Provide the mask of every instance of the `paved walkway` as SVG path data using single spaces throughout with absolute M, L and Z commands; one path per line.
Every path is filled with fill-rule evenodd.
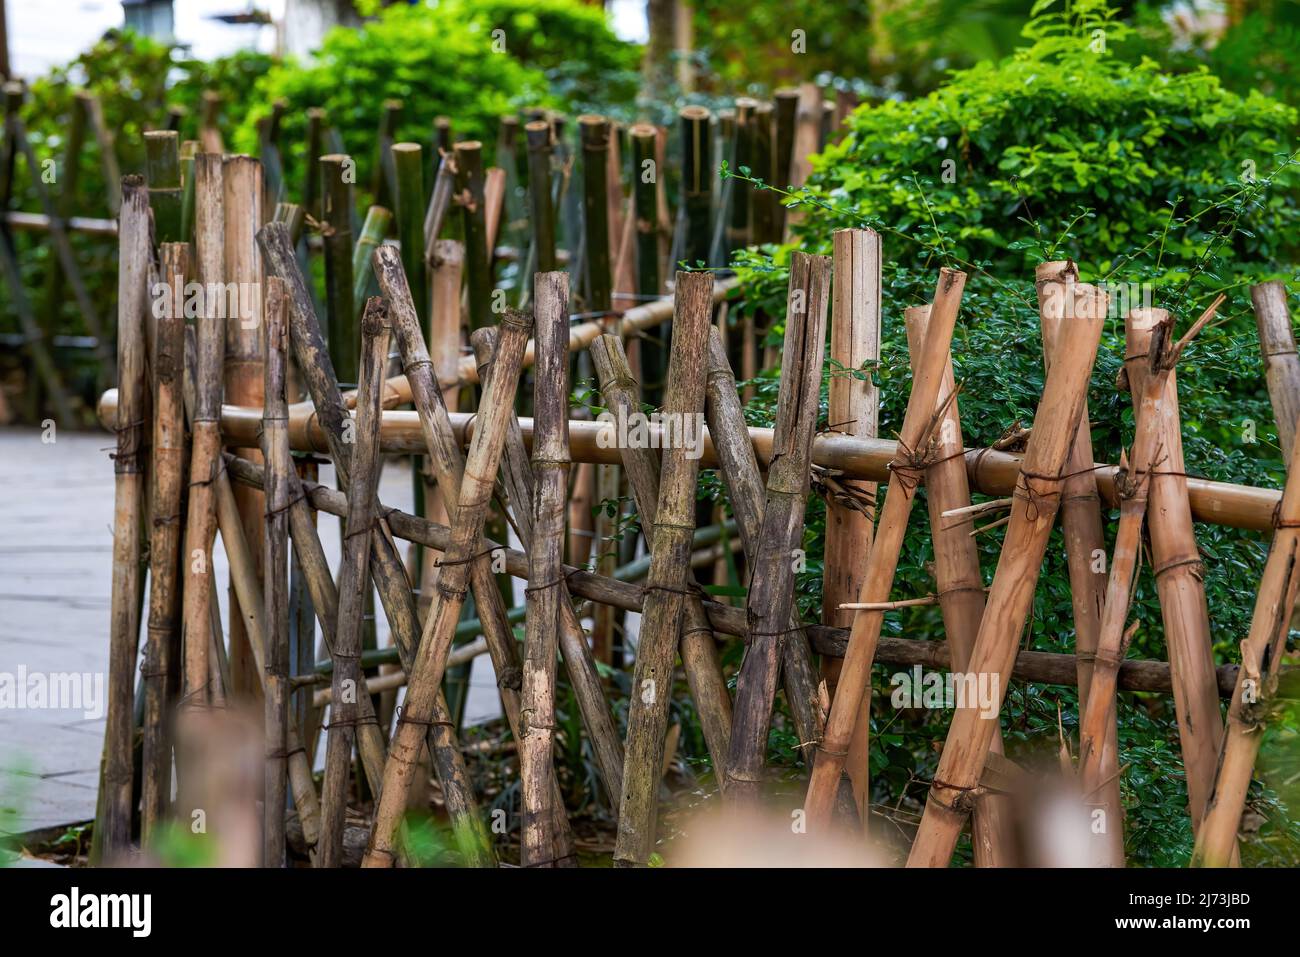
M 107 665 L 113 505 L 112 438 L 105 433 L 60 433 L 54 443 L 43 444 L 40 430 L 0 428 L 0 488 L 6 499 L 0 506 L 0 674 L 71 672 L 105 675 Z M 0 832 L 18 833 L 87 820 L 93 816 L 104 721 L 75 710 L 0 708 Z M 483 655 L 475 661 L 466 713 L 466 724 L 482 723 L 500 714 L 490 662 Z M 409 470 L 404 463 L 390 462 L 385 466 L 380 495 L 386 504 L 409 509 L 412 492 Z M 322 515 L 321 534 L 333 568 L 338 568 L 338 519 Z M 215 564 L 220 582 L 228 580 L 223 552 L 218 546 Z M 379 614 L 380 643 L 387 644 L 386 624 Z M 223 621 L 229 621 L 224 585 L 221 589 Z

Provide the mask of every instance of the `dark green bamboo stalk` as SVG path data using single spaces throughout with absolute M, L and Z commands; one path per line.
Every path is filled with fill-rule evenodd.
M 393 163 L 396 176 L 396 224 L 401 250 L 401 259 L 418 317 L 423 325 L 428 315 L 428 284 L 425 273 L 423 224 L 425 211 L 422 159 L 422 149 L 418 143 L 396 143 L 392 148 Z
M 773 107 L 771 103 L 760 103 L 755 106 L 751 118 L 752 133 L 751 154 L 751 165 L 754 176 L 771 185 L 774 181 L 773 173 L 775 166 L 773 124 Z M 779 231 L 776 226 L 775 193 L 767 189 L 750 188 L 749 196 L 750 243 L 757 245 L 779 241 Z
M 306 182 L 304 187 L 302 203 L 305 209 L 312 210 L 318 208 L 320 195 L 320 166 L 313 160 L 326 152 L 324 142 L 327 113 L 322 107 L 312 107 L 307 110 L 307 147 Z
M 328 154 L 320 158 L 321 197 L 320 220 L 324 247 L 327 332 L 330 355 L 341 382 L 353 383 L 357 381 L 359 366 L 359 328 L 353 296 L 354 280 L 352 265 L 353 244 L 350 221 L 353 199 L 351 177 L 344 174 L 351 168 L 352 158 L 341 154 Z
M 390 99 L 383 102 L 376 143 L 376 152 L 372 177 L 371 190 L 375 203 L 392 208 L 395 177 L 392 161 L 391 148 L 400 119 L 403 105 L 400 100 Z
M 525 127 L 528 157 L 528 179 L 536 268 L 537 272 L 549 272 L 556 270 L 555 225 L 550 158 L 552 149 L 550 124 L 543 120 L 530 121 Z
M 738 98 L 735 103 L 735 142 L 733 167 L 739 171 L 748 170 L 752 171 L 755 127 L 753 112 L 758 103 L 750 98 Z M 727 246 L 729 254 L 750 243 L 750 200 L 752 188 L 748 182 L 734 181 L 732 191 Z
M 578 118 L 581 139 L 583 168 L 583 211 L 584 215 L 587 307 L 588 311 L 600 313 L 609 311 L 611 307 L 611 278 L 609 252 L 607 157 L 609 146 L 609 123 L 604 117 L 596 115 L 583 115 Z
M 487 245 L 482 144 L 477 141 L 466 141 L 455 144 L 456 172 L 455 186 L 463 213 L 466 259 L 466 280 L 468 292 L 470 329 L 475 329 L 492 323 L 492 283 L 491 264 Z
M 368 210 L 360 235 L 353 250 L 352 260 L 354 281 L 353 292 L 353 303 L 363 303 L 370 294 L 373 283 L 373 267 L 371 259 L 374 249 L 380 245 L 387 234 L 393 215 L 387 208 L 372 205 Z
M 773 169 L 766 181 L 782 189 L 788 188 L 790 183 L 800 92 L 795 88 L 783 88 L 774 92 L 775 112 Z M 778 242 L 784 231 L 786 210 L 774 193 L 772 195 L 774 221 Z
M 441 153 L 450 154 L 454 147 L 454 143 L 451 120 L 448 116 L 440 115 L 434 118 L 434 141 L 436 149 Z
M 693 267 L 700 263 L 711 265 L 709 261 L 712 233 L 710 222 L 712 211 L 712 187 L 710 113 L 704 107 L 690 106 L 680 112 L 682 143 L 682 201 L 686 219 L 686 233 L 682 248 L 682 258 Z

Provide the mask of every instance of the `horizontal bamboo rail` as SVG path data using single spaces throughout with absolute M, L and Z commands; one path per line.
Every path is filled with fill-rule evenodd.
M 1187 478 L 1188 492 L 1194 520 L 1208 524 L 1262 531 L 1272 529 L 1272 515 L 1281 498 L 1281 491 L 1199 478 Z M 894 459 L 897 444 L 890 440 L 823 434 L 813 441 L 813 464 L 840 471 L 845 477 L 881 481 L 888 479 L 888 464 Z M 996 450 L 968 449 L 965 458 L 972 491 L 990 495 L 1009 495 L 1013 490 L 1022 456 Z M 612 425 L 593 420 L 569 420 L 573 462 L 618 464 L 620 460 Z M 388 453 L 424 453 L 423 437 L 416 412 L 388 410 L 382 416 L 382 451 Z M 328 452 L 324 434 L 308 403 L 291 405 L 289 428 L 291 446 L 296 451 Z M 238 447 L 256 444 L 262 414 L 258 409 L 222 405 L 221 430 L 228 444 Z M 1098 464 L 1096 475 L 1102 502 L 1111 507 L 1117 505 L 1116 480 L 1118 465 Z M 766 467 L 772 449 L 772 429 L 749 429 L 761 467 Z M 97 412 L 102 425 L 111 431 L 117 404 L 117 390 L 107 390 L 100 399 Z M 474 414 L 452 412 L 451 417 L 457 440 L 464 446 L 472 439 Z M 717 468 L 717 460 L 711 440 L 705 429 L 702 468 Z M 532 419 L 519 418 L 525 441 L 531 443 Z M 650 434 L 659 436 L 658 426 L 653 426 Z M 600 447 L 603 432 L 605 448 Z

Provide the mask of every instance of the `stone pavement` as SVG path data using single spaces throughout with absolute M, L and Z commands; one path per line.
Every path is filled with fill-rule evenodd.
M 6 499 L 0 507 L 0 674 L 74 672 L 106 676 L 113 509 L 112 437 L 105 433 L 60 433 L 52 444 L 42 444 L 40 429 L 0 428 L 0 487 Z M 0 708 L 0 833 L 19 833 L 93 819 L 104 718 L 86 716 L 82 710 Z M 500 713 L 490 661 L 482 655 L 475 661 L 466 713 L 467 725 L 490 720 Z M 410 509 L 412 485 L 406 462 L 388 461 L 379 492 L 384 503 Z M 337 518 L 321 515 L 321 536 L 333 568 L 337 569 L 340 538 Z M 215 564 L 221 587 L 223 621 L 230 621 L 225 601 L 227 570 L 219 544 Z M 380 645 L 387 644 L 386 624 L 379 613 Z M 322 481 L 333 479 L 326 466 Z

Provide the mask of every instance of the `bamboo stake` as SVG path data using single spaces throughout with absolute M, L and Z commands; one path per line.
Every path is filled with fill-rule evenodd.
M 550 156 L 551 148 L 551 126 L 545 121 L 533 121 L 525 125 L 528 155 L 529 197 L 533 231 L 532 239 L 536 258 L 536 268 L 538 272 L 551 272 L 556 268 L 555 231 L 555 221 L 552 201 Z
M 474 329 L 491 323 L 493 312 L 491 299 L 493 283 L 487 241 L 485 182 L 481 143 L 476 140 L 455 144 L 456 199 L 464 211 L 464 237 L 469 326 Z
M 352 252 L 353 291 L 352 299 L 353 303 L 364 303 L 369 294 L 373 275 L 371 268 L 371 254 L 382 242 L 388 231 L 392 218 L 392 213 L 384 207 L 371 205 L 367 211 L 361 234 L 358 238 Z
M 933 414 L 948 356 L 949 345 L 964 285 L 966 274 L 945 268 L 941 270 L 931 312 L 931 322 L 924 354 L 918 362 L 898 444 L 899 456 L 891 466 L 888 493 L 868 560 L 868 573 L 858 598 L 864 602 L 887 601 L 918 479 L 926 463 L 930 434 L 934 426 Z M 862 700 L 869 700 L 870 669 L 883 620 L 883 612 L 858 612 L 823 739 L 816 755 L 806 805 L 810 825 L 828 825 L 841 774 Z
M 567 435 L 568 413 L 568 360 L 565 342 L 568 325 L 568 276 L 552 271 L 535 277 L 537 363 L 534 396 L 536 434 L 532 459 L 535 483 L 529 577 L 536 584 L 527 590 L 527 612 L 521 700 L 520 756 L 523 814 L 521 857 L 524 867 L 554 866 L 561 857 L 561 835 L 555 832 L 553 779 L 557 634 L 560 627 L 560 589 L 568 463 Z
M 1300 415 L 1300 357 L 1292 329 L 1285 284 L 1280 280 L 1251 286 L 1251 295 L 1266 372 L 1269 394 L 1275 417 L 1283 460 L 1289 462 L 1294 441 L 1297 419 Z
M 1194 832 L 1199 827 L 1213 784 L 1223 725 L 1215 684 L 1211 633 L 1201 565 L 1189 508 L 1177 394 L 1177 370 L 1170 372 L 1160 406 L 1163 422 L 1159 445 L 1161 453 L 1150 484 L 1148 510 L 1161 518 L 1148 524 L 1152 562 L 1173 681 L 1174 700 L 1188 790 L 1188 803 Z M 1142 394 L 1146 372 L 1140 359 L 1149 353 L 1156 316 L 1138 310 L 1126 319 L 1127 344 L 1124 376 L 1135 399 Z
M 603 576 L 565 565 L 564 574 L 574 596 L 635 612 L 643 611 L 644 588 L 632 582 Z M 1015 657 L 1013 679 L 1064 686 L 1077 686 L 1074 655 L 1021 650 Z M 949 669 L 952 658 L 945 642 L 896 638 L 881 636 L 877 659 L 885 663 Z M 384 513 L 395 537 L 444 551 L 451 537 L 449 527 L 388 507 Z M 1128 659 L 1121 663 L 1118 689 L 1169 694 L 1173 690 L 1167 662 Z M 744 610 L 706 599 L 702 602 L 714 632 L 744 638 L 747 634 Z M 806 629 L 809 643 L 818 654 L 844 656 L 850 630 L 810 624 Z M 346 496 L 333 489 L 305 479 L 301 485 L 311 507 L 336 516 L 346 515 Z M 234 480 L 262 488 L 264 482 L 262 466 L 228 455 L 226 464 Z M 524 552 L 484 541 L 485 547 L 499 548 L 507 574 L 527 580 L 529 558 Z M 1231 697 L 1239 669 L 1237 665 L 1223 665 L 1215 673 L 1220 696 Z M 874 603 L 873 607 L 902 603 Z
M 609 123 L 603 116 L 583 115 L 578 118 L 583 156 L 583 203 L 585 234 L 586 278 L 586 307 L 589 312 L 604 313 L 611 309 L 611 279 L 609 249 L 609 221 L 606 154 L 609 148 Z
M 185 421 L 183 389 L 185 319 L 171 291 L 184 289 L 190 249 L 187 243 L 164 243 L 161 248 L 161 268 L 165 303 L 157 327 L 154 361 L 154 403 L 152 480 L 148 626 L 142 673 L 144 701 L 141 802 L 142 844 L 148 847 L 167 807 L 171 785 L 171 754 L 167 708 L 170 677 L 180 665 L 179 580 L 185 446 Z
M 711 114 L 705 107 L 690 106 L 682 109 L 679 114 L 682 140 L 682 204 L 686 221 L 686 234 L 682 258 L 693 266 L 698 264 L 713 265 L 710 261 L 712 185 L 715 173 L 710 160 L 711 137 L 709 128 Z
M 657 794 L 662 768 L 668 711 L 672 696 L 673 668 L 684 609 L 694 520 L 698 461 L 682 441 L 663 449 L 651 564 L 629 706 L 624 782 L 614 860 L 625 865 L 646 865 L 654 845 Z M 673 340 L 665 399 L 665 414 L 675 417 L 700 416 L 704 407 L 707 365 L 706 340 L 710 328 L 712 280 L 708 272 L 678 272 L 676 276 L 676 303 Z
M 225 320 L 226 359 L 223 369 L 226 397 L 234 403 L 260 409 L 263 401 L 262 316 L 262 268 L 254 234 L 263 222 L 263 170 L 260 161 L 248 156 L 227 156 L 223 162 L 225 269 L 225 281 L 238 284 L 239 315 L 236 321 Z M 238 613 L 238 598 L 230 595 L 229 657 L 234 694 L 258 698 L 262 682 L 254 667 L 249 638 L 243 627 L 243 616 Z M 265 508 L 264 496 L 254 490 L 242 489 L 235 493 L 247 542 L 262 543 Z M 254 570 L 260 581 L 261 557 L 259 548 L 253 552 Z M 244 457 L 257 458 L 262 454 L 255 442 Z
M 347 383 L 357 379 L 359 338 L 355 325 L 358 312 L 354 299 L 353 245 L 351 219 L 353 205 L 351 175 L 344 175 L 352 168 L 353 158 L 342 154 L 330 154 L 320 157 L 321 205 L 319 213 L 324 248 L 326 320 L 330 357 L 337 372 Z
M 351 446 L 344 441 L 344 405 L 315 312 L 283 224 L 272 223 L 262 228 L 258 237 L 266 259 L 268 273 L 285 279 L 290 297 L 291 343 L 312 397 L 313 417 L 323 428 L 340 486 L 348 486 Z M 433 717 L 427 732 L 428 747 L 442 788 L 446 807 L 456 827 L 462 851 L 470 865 L 489 866 L 494 862 L 482 839 L 472 789 L 440 689 L 433 703 Z M 373 532 L 371 572 L 405 668 L 411 673 L 420 629 L 415 603 L 404 567 L 388 532 L 387 522 L 381 515 Z
M 727 244 L 728 258 L 737 249 L 750 244 L 750 213 L 752 186 L 748 182 L 736 180 L 732 185 L 731 213 L 727 231 Z M 755 128 L 753 112 L 758 105 L 757 101 L 747 97 L 738 97 L 735 102 L 735 119 L 736 141 L 733 168 L 752 168 L 753 160 Z
M 215 533 L 215 494 L 213 482 L 219 468 L 220 444 L 219 422 L 223 387 L 224 329 L 214 301 L 205 296 L 204 309 L 197 321 L 196 405 L 191 424 L 192 440 L 189 497 L 185 526 L 183 604 L 185 676 L 183 700 L 199 708 L 208 704 L 210 612 L 212 550 Z M 195 159 L 195 243 L 198 281 L 203 284 L 224 282 L 224 229 L 222 167 L 220 154 L 201 153 Z
M 771 102 L 763 102 L 755 105 L 751 115 L 752 136 L 751 147 L 752 166 L 756 177 L 774 186 L 775 157 L 774 152 L 774 111 Z M 777 195 L 769 189 L 754 188 L 749 191 L 749 212 L 750 242 L 757 245 L 779 241 L 780 234 L 777 228 Z
M 795 131 L 800 95 L 797 88 L 785 88 L 774 91 L 773 164 L 770 176 L 767 181 L 778 188 L 788 189 L 792 182 Z M 781 239 L 786 235 L 786 210 L 779 196 L 773 192 L 771 201 L 774 209 L 775 242 Z
M 339 611 L 335 638 L 331 712 L 322 795 L 322 833 L 315 865 L 325 868 L 341 866 L 343 830 L 357 714 L 358 687 L 362 679 L 360 660 L 365 598 L 371 588 L 367 572 L 376 507 L 379 458 L 378 426 L 388 345 L 387 308 L 382 298 L 369 299 L 362 321 L 362 364 L 354 441 L 349 474 L 349 506 L 339 582 Z
M 156 241 L 162 243 L 185 241 L 181 229 L 181 218 L 183 197 L 181 183 L 178 135 L 173 131 L 146 131 L 144 135 L 146 154 L 146 176 L 149 187 L 150 204 L 154 215 L 154 229 Z
M 720 335 L 715 328 L 710 335 L 706 417 L 716 450 L 716 461 L 726 486 L 748 566 L 754 568 L 763 521 L 765 494 L 754 447 L 747 430 L 734 376 L 728 363 Z M 822 717 L 815 666 L 806 635 L 797 627 L 799 623 L 792 615 L 782 648 L 782 674 L 787 703 L 791 710 L 805 762 L 811 764 L 814 745 L 822 736 Z M 707 442 L 704 462 L 709 462 Z
M 287 304 L 283 281 L 274 277 L 268 280 L 265 308 L 263 455 L 265 461 L 267 516 L 265 526 L 264 588 L 265 614 L 268 628 L 265 655 L 265 714 L 266 760 L 264 797 L 263 866 L 284 867 L 286 850 L 284 828 L 284 811 L 287 793 L 287 752 L 289 709 L 289 636 L 288 515 L 291 491 L 287 476 L 293 471 L 287 431 L 288 411 L 286 392 Z
M 1091 286 L 1074 285 L 1073 318 L 1057 345 L 1024 460 L 1019 489 L 969 665 L 969 674 L 995 676 L 999 706 L 1004 699 L 1020 634 L 1029 611 L 1061 493 L 1061 477 L 1081 411 L 1106 312 L 1106 296 Z M 998 716 L 985 717 L 977 702 L 958 701 L 907 866 L 947 867 L 972 799 L 979 797 L 979 779 L 999 723 Z M 939 305 L 936 299 L 926 346 L 933 349 Z
M 1259 587 L 1248 636 L 1241 644 L 1242 663 L 1229 708 L 1215 775 L 1197 837 L 1192 863 L 1197 866 L 1222 867 L 1236 865 L 1236 840 L 1255 762 L 1267 727 L 1277 707 L 1278 680 L 1292 614 L 1300 588 L 1300 575 L 1297 571 L 1297 553 L 1300 549 L 1300 444 L 1293 444 L 1282 500 L 1275 519 L 1275 531 Z
M 418 143 L 396 143 L 391 149 L 396 175 L 396 222 L 401 251 L 401 262 L 406 273 L 417 316 L 422 320 L 428 317 L 429 284 L 424 271 L 423 218 L 425 211 L 422 150 Z
M 878 433 L 878 392 L 869 372 L 863 379 L 856 378 L 862 367 L 879 361 L 881 329 L 881 240 L 875 231 L 867 229 L 847 229 L 833 233 L 833 276 L 830 353 L 835 365 L 829 383 L 828 421 L 832 430 L 873 439 Z M 866 570 L 861 558 L 869 553 L 874 532 L 875 506 L 832 498 L 827 501 L 823 570 L 823 621 L 827 624 L 850 627 L 854 616 L 840 606 L 859 595 Z M 869 701 L 863 700 L 845 762 L 859 818 L 865 829 L 869 818 Z M 820 669 L 829 697 L 833 700 L 841 666 L 840 659 L 824 658 Z M 874 504 L 877 483 L 857 483 L 854 488 Z
M 213 91 L 205 91 L 202 96 L 203 110 L 200 131 L 201 152 L 220 155 L 224 152 L 224 146 L 218 124 L 221 105 L 221 96 Z
M 126 176 L 122 182 L 123 199 L 119 245 L 118 379 L 120 396 L 116 424 L 114 532 L 110 644 L 102 804 L 103 854 L 109 858 L 127 852 L 131 843 L 132 815 L 132 706 L 135 663 L 139 631 L 140 524 L 145 495 L 144 466 L 140 456 L 146 440 L 147 401 L 144 320 L 147 307 L 147 276 L 151 256 L 148 196 L 142 176 Z
M 969 665 L 985 606 L 985 590 L 976 543 L 960 526 L 945 527 L 941 517 L 946 510 L 970 505 L 970 493 L 963 461 L 953 456 L 962 449 L 962 436 L 955 380 L 950 357 L 943 374 L 937 413 L 941 418 L 935 438 L 935 461 L 926 470 L 927 503 L 933 539 L 935 575 L 944 626 L 955 669 L 963 672 Z M 977 867 L 1007 867 L 1015 864 L 1015 836 L 1010 815 L 1012 811 L 1005 798 L 992 794 L 985 796 L 974 809 L 972 835 L 975 862 Z M 909 350 L 914 366 L 923 353 L 929 322 L 929 307 L 917 307 L 904 310 Z M 990 750 L 999 755 L 1003 753 L 1000 727 L 995 734 Z
M 731 701 L 722 672 L 716 644 L 698 595 L 693 593 L 687 597 L 680 646 L 682 662 L 717 777 L 722 782 L 727 757 L 732 717 Z M 600 382 L 601 392 L 613 416 L 627 418 L 641 411 L 636 388 L 621 340 L 608 334 L 592 343 L 591 354 Z M 620 448 L 642 526 L 649 534 L 652 554 L 659 494 L 659 463 L 653 449 L 622 442 Z M 694 587 L 694 578 L 688 578 L 688 588 Z
M 413 664 L 405 705 L 391 742 L 383 790 L 376 812 L 365 866 L 392 866 L 395 860 L 394 842 L 425 727 L 433 720 L 436 699 L 459 612 L 463 606 L 471 561 L 478 551 L 505 434 L 505 421 L 510 412 L 524 347 L 531 322 L 527 316 L 508 312 L 503 320 L 492 381 L 485 392 L 478 412 L 484 423 L 470 448 L 453 526 L 453 538 L 446 551 L 435 587 L 435 594 Z
M 1172 365 L 1172 322 L 1166 310 L 1151 310 L 1152 336 L 1145 366 L 1145 379 L 1137 404 L 1135 435 L 1129 461 L 1131 468 L 1123 484 L 1121 508 L 1095 656 L 1086 706 L 1081 706 L 1079 768 L 1085 800 L 1101 804 L 1104 844 L 1098 856 L 1099 863 L 1122 865 L 1122 855 L 1116 860 L 1111 831 L 1121 826 L 1120 810 L 1103 791 L 1119 768 L 1117 754 L 1107 759 L 1105 752 L 1115 746 L 1109 732 L 1116 719 L 1115 686 L 1119 663 L 1124 653 L 1125 625 L 1137 569 L 1142 525 L 1146 516 L 1151 471 L 1161 430 L 1161 404 Z
M 1065 540 L 1079 669 L 1079 714 L 1086 712 L 1091 680 L 1108 585 L 1105 570 L 1105 547 L 1086 396 L 1065 469 L 1060 510 L 1062 532 Z M 1069 322 L 1065 307 L 1073 299 L 1069 287 L 1078 280 L 1078 271 L 1072 260 L 1041 263 L 1035 272 L 1045 370 L 1049 371 L 1062 324 Z M 1120 793 L 1117 714 L 1111 716 L 1102 753 L 1106 763 L 1099 780 L 1106 782 L 1095 796 L 1105 817 L 1109 847 L 1108 862 L 1115 866 L 1123 866 L 1123 806 Z
M 769 728 L 778 675 L 781 645 L 789 632 L 793 609 L 794 555 L 802 543 L 812 439 L 816 428 L 823 360 L 831 262 L 829 257 L 814 257 L 798 252 L 792 254 L 782 368 L 783 372 L 773 441 L 775 455 L 768 471 L 762 527 L 755 550 L 746 606 L 751 638 L 738 677 L 733 731 L 727 765 L 727 797 L 737 802 L 754 802 L 760 794 Z

